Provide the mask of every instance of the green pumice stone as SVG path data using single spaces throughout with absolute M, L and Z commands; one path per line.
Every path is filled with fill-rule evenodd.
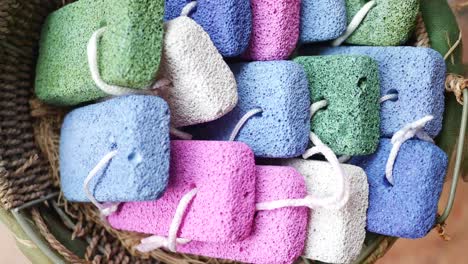
M 297 57 L 294 61 L 302 65 L 307 73 L 311 98 L 313 103 L 323 100 L 328 101 L 328 106 L 320 110 L 311 118 L 311 130 L 338 155 L 362 155 L 375 152 L 377 147 L 380 134 L 380 110 L 379 99 L 380 93 L 378 69 L 377 62 L 366 56 L 335 55 L 337 56 L 329 56 Z
M 346 43 L 359 45 L 378 46 L 394 46 L 404 44 L 410 36 L 414 28 L 419 10 L 419 0 L 376 0 L 376 4 L 369 12 L 358 28 L 346 41 Z M 368 0 L 346 0 L 347 13 L 348 17 L 348 25 L 352 19 Z
M 106 26 L 104 34 L 98 43 L 98 56 L 99 70 L 103 80 L 109 84 L 138 89 L 146 88 L 153 83 L 160 63 L 163 33 L 164 0 L 81 0 L 71 4 L 67 5 L 49 15 L 43 27 L 37 64 L 35 89 L 38 97 L 48 103 L 60 105 L 74 105 L 98 99 L 107 96 L 95 84 L 91 77 L 87 56 L 87 48 L 88 42 L 95 31 Z

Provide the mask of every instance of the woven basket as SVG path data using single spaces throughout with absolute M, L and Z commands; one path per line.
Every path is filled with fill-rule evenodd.
M 60 126 L 67 109 L 54 108 L 43 104 L 34 98 L 33 87 L 38 42 L 43 21 L 49 13 L 72 1 L 60 0 L 0 0 L 0 200 L 1 204 L 0 217 L 14 233 L 20 249 L 35 263 L 82 263 L 86 262 L 101 263 L 231 263 L 231 262 L 170 253 L 160 250 L 145 255 L 135 251 L 134 247 L 144 235 L 113 230 L 101 220 L 95 208 L 89 205 L 67 203 L 61 196 L 59 190 L 58 147 Z M 447 89 L 454 91 L 461 103 L 464 99 L 462 122 L 461 127 L 456 120 L 450 119 L 460 131 L 458 142 L 458 151 L 447 151 L 453 154 L 449 172 L 453 177 L 450 199 L 447 207 L 437 221 L 439 230 L 443 230 L 443 226 L 453 204 L 453 199 L 460 172 L 461 160 L 468 108 L 468 93 L 465 89 L 468 85 L 468 81 L 458 76 L 448 74 Z M 396 238 L 368 234 L 363 252 L 356 263 L 372 263 L 382 256 L 395 243 Z M 421 16 L 418 21 L 414 42 L 416 46 L 429 46 L 429 39 Z M 461 116 L 461 106 L 447 110 L 451 117 Z M 448 57 L 454 56 L 455 48 L 449 51 Z M 297 263 L 312 263 L 308 260 L 300 259 Z M 453 149 L 456 141 L 447 145 Z M 455 101 L 455 96 L 449 95 L 451 101 Z M 444 131 L 450 130 L 444 125 Z M 451 139 L 455 138 L 452 132 Z

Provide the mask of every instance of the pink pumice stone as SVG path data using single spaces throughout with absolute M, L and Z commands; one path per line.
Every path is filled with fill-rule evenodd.
M 301 0 L 252 0 L 251 3 L 253 24 L 252 33 L 250 40 L 249 46 L 243 57 L 250 60 L 259 61 L 281 60 L 288 59 L 294 50 L 298 41 L 300 28 L 300 14 Z
M 236 241 L 244 239 L 251 234 L 255 210 L 256 171 L 253 153 L 247 145 L 237 142 L 203 141 L 187 141 L 173 140 L 171 144 L 171 158 L 169 184 L 163 196 L 159 200 L 144 202 L 129 202 L 121 204 L 117 212 L 108 217 L 108 221 L 112 227 L 117 229 L 164 236 L 168 235 L 169 228 L 175 214 L 176 209 L 182 197 L 196 187 L 198 191 L 187 209 L 179 230 L 178 237 L 200 241 L 218 242 L 223 241 Z
M 212 243 L 193 241 L 185 245 L 181 245 L 177 247 L 178 252 L 199 255 L 216 258 L 233 260 L 248 263 L 293 263 L 303 252 L 306 238 L 309 209 L 304 207 L 289 207 L 268 211 L 257 211 L 255 218 L 252 232 L 249 237 L 242 241 L 234 242 Z M 257 176 L 256 203 L 287 199 L 304 198 L 307 194 L 304 177 L 291 167 L 267 166 L 257 166 Z

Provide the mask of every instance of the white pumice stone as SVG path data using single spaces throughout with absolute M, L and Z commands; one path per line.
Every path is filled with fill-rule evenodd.
M 329 263 L 350 263 L 354 261 L 360 253 L 365 239 L 366 213 L 368 206 L 368 186 L 367 177 L 364 171 L 359 167 L 352 165 L 342 164 L 350 190 L 350 198 L 343 208 L 337 210 L 322 208 L 311 210 L 308 229 L 308 236 L 305 248 L 304 255 L 307 258 Z M 297 170 L 305 177 L 308 193 L 319 197 L 330 196 L 336 189 L 335 173 L 331 165 L 327 162 L 310 160 L 294 159 L 281 161 L 281 165 L 289 166 L 293 167 Z
M 233 74 L 212 42 L 208 34 L 195 21 L 188 17 L 182 16 L 166 22 L 161 66 L 158 75 L 158 79 L 166 78 L 171 81 L 171 85 L 162 91 L 162 96 L 169 102 L 171 114 L 171 122 L 174 127 L 182 127 L 212 121 L 221 117 L 233 109 L 238 102 L 237 85 Z

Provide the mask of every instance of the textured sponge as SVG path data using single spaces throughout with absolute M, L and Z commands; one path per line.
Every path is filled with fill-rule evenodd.
M 424 141 L 410 140 L 403 144 L 399 152 L 393 169 L 394 185 L 390 185 L 385 177 L 385 167 L 392 146 L 391 139 L 381 139 L 378 151 L 374 155 L 354 158 L 350 161 L 363 168 L 367 174 L 370 186 L 369 207 L 367 217 L 367 231 L 396 237 L 411 238 L 420 238 L 425 236 L 433 227 L 436 221 L 437 207 L 448 163 L 448 159 L 445 153 L 435 145 Z
M 74 105 L 104 97 L 106 94 L 96 87 L 91 77 L 87 59 L 87 45 L 93 33 L 106 25 L 106 29 L 98 45 L 98 59 L 101 76 L 108 83 L 133 88 L 145 88 L 153 84 L 159 65 L 163 34 L 163 26 L 162 22 L 164 5 L 163 0 L 82 0 L 66 6 L 51 14 L 44 24 L 40 44 L 39 56 L 36 69 L 36 80 L 35 87 L 37 96 L 42 100 L 48 103 L 60 105 Z
M 107 218 L 113 228 L 146 233 L 167 236 L 170 226 L 181 197 L 196 187 L 198 191 L 191 204 L 187 209 L 180 228 L 179 237 L 201 241 L 217 242 L 222 241 L 235 241 L 243 239 L 250 235 L 255 211 L 255 184 L 256 180 L 254 159 L 252 151 L 243 143 L 232 142 L 198 141 L 171 141 L 171 157 L 170 178 L 168 188 L 162 197 L 155 201 L 126 203 L 121 206 L 118 212 Z
M 169 112 L 167 104 L 160 97 L 136 95 L 116 98 L 100 103 L 76 109 L 67 115 L 62 126 L 60 142 L 60 160 L 61 186 L 66 198 L 71 201 L 86 202 L 88 201 L 83 190 L 84 181 L 88 174 L 98 163 L 102 158 L 110 152 L 116 150 L 117 154 L 104 169 L 95 176 L 90 185 L 90 190 L 98 201 L 105 202 L 114 202 L 152 200 L 160 197 L 167 185 L 169 172 Z
M 253 20 L 253 27 L 249 47 L 245 55 L 245 58 L 258 61 L 288 59 L 295 48 L 299 36 L 300 14 L 300 0 L 251 0 Z
M 258 211 L 256 214 L 252 234 L 243 241 L 222 243 L 214 243 L 192 242 L 178 248 L 179 252 L 224 259 L 228 259 L 248 263 L 292 263 L 302 254 L 306 238 L 306 233 L 308 218 L 308 209 L 303 207 L 292 207 L 288 208 L 283 208 L 270 211 Z M 303 177 L 295 170 L 289 167 L 257 166 L 257 182 L 256 199 L 257 203 L 286 199 L 296 199 L 305 197 L 306 193 L 306 189 Z
M 299 64 L 289 61 L 276 61 L 272 62 L 255 62 L 231 65 L 238 84 L 239 103 L 232 111 L 222 118 L 210 123 L 200 125 L 192 130 L 196 138 L 223 140 L 227 140 L 238 122 L 250 109 L 261 108 L 263 112 L 250 118 L 241 129 L 236 139 L 249 145 L 257 157 L 274 157 L 279 158 L 294 157 L 303 153 L 307 147 L 310 128 L 309 113 L 310 100 L 306 74 Z
M 347 25 L 347 17 L 346 13 L 345 0 L 302 0 L 300 39 L 301 43 L 310 43 L 331 40 L 339 37 L 345 32 Z
M 369 56 L 378 62 L 381 87 L 381 96 L 392 93 L 398 93 L 398 99 L 384 102 L 381 107 L 381 134 L 386 137 L 390 137 L 396 132 L 406 125 L 422 118 L 428 115 L 434 115 L 434 120 L 428 123 L 424 128 L 427 133 L 433 137 L 439 133 L 442 127 L 442 123 L 444 107 L 444 89 L 446 68 L 444 60 L 437 51 L 427 48 L 403 47 L 340 47 L 336 48 L 329 48 L 318 51 L 322 55 L 340 54 L 355 55 L 364 55 Z
M 222 116 L 234 108 L 238 99 L 236 81 L 232 72 L 214 46 L 206 32 L 196 23 L 188 17 L 179 17 L 165 23 L 165 29 L 163 53 L 159 77 L 169 79 L 172 84 L 163 95 L 169 103 L 171 110 L 171 123 L 176 127 L 192 125 L 214 120 Z
M 402 45 L 407 41 L 415 26 L 417 15 L 419 11 L 419 0 L 376 0 L 376 5 L 371 9 L 355 32 L 346 40 L 347 43 L 368 46 L 391 46 Z M 346 0 L 348 22 L 351 22 L 352 19 L 367 1 L 359 0 Z
M 197 7 L 190 15 L 210 36 L 213 42 L 221 54 L 226 57 L 234 57 L 240 55 L 247 49 L 251 33 L 252 21 L 252 15 L 251 11 L 250 0 L 197 0 Z M 186 6 L 189 1 L 185 0 L 166 0 L 165 13 L 165 19 L 170 20 L 180 16 L 182 9 Z
M 360 167 L 344 164 L 342 165 L 350 190 L 350 197 L 348 202 L 343 208 L 338 210 L 321 208 L 315 209 L 311 211 L 308 229 L 308 236 L 304 256 L 307 258 L 329 263 L 352 263 L 360 253 L 365 239 L 366 213 L 368 206 L 368 196 L 369 192 L 367 178 L 365 173 Z M 333 195 L 336 190 L 335 172 L 329 163 L 321 161 L 305 160 L 297 159 L 279 161 L 280 165 L 290 166 L 296 169 L 305 177 L 307 188 L 309 194 L 321 197 Z
M 328 145 L 336 154 L 353 155 L 360 155 L 373 153 L 378 145 L 380 120 L 379 111 L 380 107 L 378 102 L 380 92 L 378 72 L 378 66 L 371 58 L 364 56 L 317 56 L 315 57 L 297 57 L 294 61 L 304 66 L 308 76 L 311 97 L 313 102 L 324 100 L 328 101 L 328 107 L 317 112 L 312 119 L 312 129 L 324 143 Z

